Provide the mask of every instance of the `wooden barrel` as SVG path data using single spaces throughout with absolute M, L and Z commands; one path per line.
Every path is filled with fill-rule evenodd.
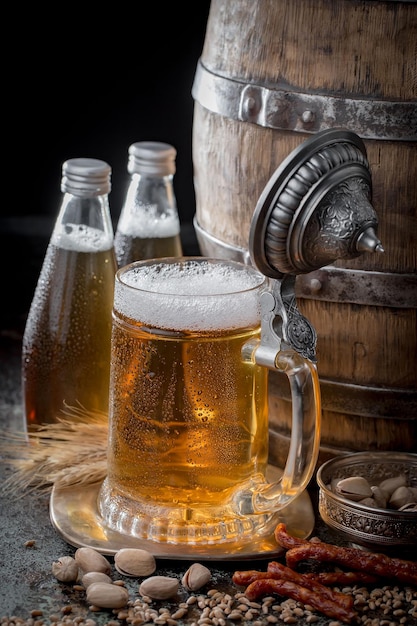
M 382 254 L 368 253 L 296 278 L 296 292 L 299 309 L 310 321 L 318 333 L 317 355 L 323 407 L 320 461 L 352 451 L 375 450 L 417 451 L 417 214 L 417 4 L 413 2 L 362 0 L 303 0 L 295 3 L 282 0 L 212 0 L 203 49 L 194 80 L 193 160 L 196 201 L 195 225 L 202 254 L 238 258 L 247 262 L 250 223 L 257 201 L 274 170 L 301 142 L 325 128 L 345 128 L 359 135 L 364 141 L 371 170 L 373 190 L 372 202 L 379 219 L 378 235 L 386 252 Z M 292 419 L 286 377 L 273 371 L 270 376 L 270 451 L 272 462 L 283 464 Z

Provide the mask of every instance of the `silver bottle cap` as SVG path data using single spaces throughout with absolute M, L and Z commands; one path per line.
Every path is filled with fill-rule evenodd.
M 102 195 L 110 193 L 111 187 L 111 167 L 104 161 L 91 158 L 73 158 L 64 162 L 62 169 L 61 191 L 64 193 L 70 193 L 79 196 L 88 197 Z
M 131 174 L 136 173 L 141 175 L 158 176 L 174 175 L 176 170 L 176 165 L 175 161 L 177 152 L 173 146 L 168 143 L 145 141 L 133 143 L 129 148 L 128 172 Z

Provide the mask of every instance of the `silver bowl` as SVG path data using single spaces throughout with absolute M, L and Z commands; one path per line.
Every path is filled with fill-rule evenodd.
M 365 477 L 371 485 L 378 485 L 385 479 L 405 474 L 407 479 L 407 487 L 417 487 L 417 454 L 394 452 L 365 452 L 334 458 L 321 465 L 317 471 L 316 477 L 319 488 L 319 513 L 323 521 L 331 528 L 340 533 L 352 544 L 360 548 L 381 552 L 389 552 L 393 550 L 404 550 L 417 547 L 417 512 L 394 510 L 390 508 L 375 508 L 347 498 L 333 491 L 331 487 L 335 480 L 357 476 Z

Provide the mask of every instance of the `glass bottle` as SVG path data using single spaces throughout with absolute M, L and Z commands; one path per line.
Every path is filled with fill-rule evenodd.
M 131 176 L 130 183 L 117 225 L 115 236 L 115 249 L 118 266 L 121 267 L 133 261 L 142 259 L 182 255 L 182 247 L 180 235 L 180 224 L 173 185 L 173 177 L 176 170 L 176 149 L 169 144 L 160 142 L 135 142 L 129 148 L 128 171 Z
M 108 197 L 111 187 L 111 167 L 104 161 L 87 158 L 76 158 L 65 161 L 62 168 L 61 190 L 63 194 L 60 208 L 42 266 L 24 331 L 22 351 L 22 390 L 24 410 L 28 432 L 43 424 L 54 423 L 70 409 L 108 413 L 111 327 L 111 315 L 114 291 L 114 278 L 117 267 Z

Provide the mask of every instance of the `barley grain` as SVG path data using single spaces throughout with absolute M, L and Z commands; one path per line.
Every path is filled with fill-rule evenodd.
M 229 613 L 228 618 L 228 619 L 233 620 L 242 620 L 242 614 L 240 611 L 236 610 L 233 610 Z
M 191 596 L 186 600 L 186 604 L 190 606 L 195 604 L 196 602 L 197 604 L 197 597 L 195 596 Z
M 147 604 L 149 604 L 153 601 L 152 600 L 149 596 L 145 595 L 142 595 L 142 601 Z

